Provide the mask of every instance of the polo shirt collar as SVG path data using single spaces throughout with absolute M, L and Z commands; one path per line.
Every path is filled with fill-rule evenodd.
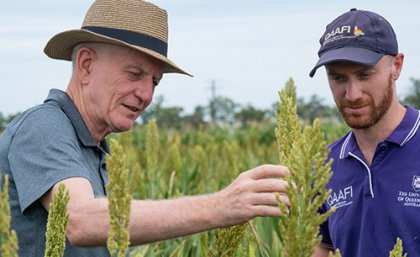
M 406 106 L 407 111 L 403 119 L 397 127 L 385 141 L 385 142 L 389 142 L 397 145 L 402 146 L 409 142 L 419 129 L 420 123 L 420 112 L 409 105 Z M 354 135 L 352 131 L 350 131 L 345 138 L 341 148 L 340 155 L 340 159 L 347 158 L 350 152 L 354 152 L 359 149 Z
M 51 101 L 56 102 L 67 116 L 71 122 L 74 128 L 79 139 L 85 147 L 93 147 L 97 148 L 98 146 L 91 135 L 80 113 L 70 97 L 69 97 L 67 93 L 58 89 L 51 89 L 47 98 L 44 102 L 46 103 Z M 99 148 L 109 154 L 109 148 L 105 139 L 100 144 Z

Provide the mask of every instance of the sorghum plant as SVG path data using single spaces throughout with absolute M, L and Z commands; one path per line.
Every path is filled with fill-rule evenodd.
M 403 256 L 403 251 L 402 240 L 399 238 L 397 238 L 396 244 L 395 244 L 393 249 L 390 252 L 389 257 L 407 257 L 407 254 L 404 254 Z
M 112 156 L 107 158 L 109 182 L 106 187 L 108 196 L 108 204 L 110 216 L 110 228 L 107 245 L 112 257 L 125 257 L 129 246 L 129 228 L 131 203 L 132 197 L 129 191 L 128 178 L 128 169 L 126 165 L 127 164 L 125 155 L 122 148 L 114 138 L 110 140 Z
M 215 233 L 216 240 L 213 246 L 209 252 L 209 257 L 230 257 L 234 256 L 236 251 L 240 244 L 243 233 L 246 227 L 246 224 L 238 225 L 226 228 L 217 229 Z
M 215 242 L 212 248 L 210 249 L 209 254 L 210 257 L 230 257 L 234 255 L 240 244 L 242 236 L 247 225 L 245 224 L 238 225 L 225 228 L 217 229 L 215 232 Z M 224 156 L 227 156 L 226 164 L 225 166 L 228 170 L 227 174 L 236 176 L 238 172 L 237 162 L 235 154 L 236 150 L 235 145 L 230 144 L 226 141 L 223 142 L 224 150 Z
M 159 144 L 159 137 L 158 130 L 156 122 L 156 120 L 150 120 L 147 126 L 146 142 L 147 160 L 147 167 L 151 172 L 155 172 L 158 168 L 158 164 Z
M 335 252 L 335 254 L 332 252 L 329 253 L 329 257 L 341 257 L 341 253 L 339 249 L 338 248 Z
M 158 195 L 159 188 L 156 175 L 159 168 L 158 166 L 159 152 L 160 145 L 159 142 L 159 135 L 156 120 L 152 120 L 147 124 L 146 143 L 145 141 L 146 149 L 146 163 L 147 165 L 145 169 L 145 177 L 144 175 L 145 180 L 143 184 L 149 186 L 149 192 L 143 197 L 147 198 L 154 199 L 158 198 L 159 194 Z
M 306 126 L 303 130 L 299 121 L 296 109 L 296 89 L 291 78 L 286 84 L 285 88 L 279 92 L 280 100 L 278 103 L 279 110 L 276 114 L 277 123 L 276 133 L 279 149 L 280 163 L 289 167 L 290 175 L 285 178 L 289 185 L 286 192 L 291 204 L 288 209 L 279 199 L 279 208 L 283 211 L 279 221 L 280 235 L 280 239 L 282 247 L 281 256 L 288 257 L 310 257 L 321 240 L 319 233 L 319 225 L 323 223 L 332 212 L 333 210 L 323 214 L 317 212 L 329 195 L 331 191 L 326 190 L 326 186 L 332 174 L 330 168 L 332 161 L 326 162 L 327 158 L 327 146 L 323 135 L 320 129 L 320 123 L 318 119 L 315 120 L 312 126 Z
M 4 177 L 3 190 L 1 186 L 2 182 L 2 176 L 0 176 L 0 256 L 5 257 L 18 257 L 18 246 L 17 237 L 15 231 L 11 230 L 10 227 L 11 216 L 9 203 L 8 202 L 8 190 L 9 180 L 7 175 Z
M 67 210 L 67 205 L 70 198 L 68 191 L 65 190 L 64 184 L 60 184 L 58 191 L 54 194 L 54 198 L 50 205 L 48 216 L 48 219 L 46 235 L 46 244 L 45 257 L 62 257 L 64 253 L 65 248 L 66 236 L 66 232 L 68 221 L 69 216 Z

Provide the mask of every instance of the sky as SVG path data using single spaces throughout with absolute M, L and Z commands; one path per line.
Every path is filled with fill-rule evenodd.
M 194 78 L 177 74 L 165 74 L 154 95 L 165 97 L 164 106 L 178 106 L 184 108 L 185 113 L 191 113 L 197 105 L 207 105 L 212 93 L 211 85 L 215 84 L 215 95 L 227 97 L 243 106 L 250 105 L 262 109 L 269 109 L 278 99 L 278 92 L 289 78 L 294 78 L 298 96 L 308 99 L 315 94 L 322 98 L 325 104 L 334 104 L 328 86 L 324 69 L 320 68 L 314 78 L 310 78 L 308 74 L 318 59 L 319 39 L 323 33 L 326 25 L 338 16 L 354 7 L 379 13 L 391 23 L 396 33 L 399 44 L 399 51 L 405 54 L 405 61 L 402 75 L 397 83 L 399 97 L 408 93 L 412 84 L 410 78 L 420 79 L 420 1 L 415 0 L 395 1 L 356 0 L 348 1 L 327 0 L 319 1 L 306 0 L 290 1 L 268 0 L 149 0 L 153 3 L 167 10 L 169 19 L 169 58 L 182 68 L 193 74 Z M 87 9 L 94 2 L 91 0 L 39 0 L 31 1 L 0 1 L 0 112 L 4 114 L 13 114 L 43 102 L 51 88 L 66 89 L 71 73 L 71 62 L 50 59 L 42 52 L 46 43 L 54 34 L 67 30 L 80 28 Z

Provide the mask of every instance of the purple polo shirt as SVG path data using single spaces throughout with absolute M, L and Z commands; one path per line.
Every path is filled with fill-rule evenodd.
M 402 238 L 404 251 L 411 257 L 420 256 L 420 132 L 418 132 L 420 123 L 420 112 L 410 106 L 406 106 L 407 112 L 402 121 L 386 140 L 378 144 L 371 166 L 368 165 L 357 144 L 353 133 L 351 132 L 331 145 L 330 157 L 334 159 L 332 166 L 333 175 L 327 186 L 333 191 L 322 208 L 322 212 L 335 206 L 336 210 L 320 228 L 323 243 L 341 251 L 343 257 L 381 257 L 388 256 L 394 245 L 397 237 Z

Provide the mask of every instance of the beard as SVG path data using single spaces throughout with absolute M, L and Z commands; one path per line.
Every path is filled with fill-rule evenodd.
M 369 94 L 369 100 L 364 100 L 360 99 L 360 101 L 339 103 L 338 108 L 343 118 L 348 126 L 354 129 L 366 129 L 371 127 L 379 122 L 391 106 L 393 99 L 394 95 L 393 90 L 393 82 L 391 73 L 388 80 L 388 85 L 381 96 L 377 105 L 374 100 Z M 368 104 L 368 114 L 359 115 L 345 112 L 345 107 L 353 107 L 364 106 Z

